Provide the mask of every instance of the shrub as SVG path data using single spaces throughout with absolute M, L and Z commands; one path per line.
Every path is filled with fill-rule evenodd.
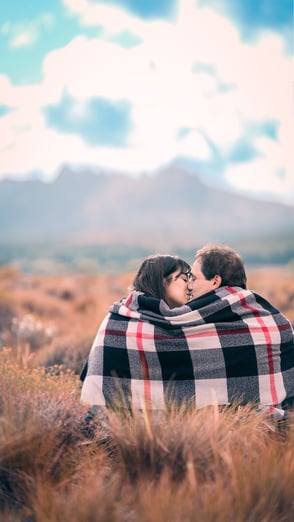
M 45 344 L 49 344 L 52 340 L 56 333 L 55 327 L 51 326 L 47 326 L 40 320 L 35 317 L 31 314 L 27 314 L 21 319 L 14 317 L 12 321 L 12 326 L 11 330 L 18 342 L 27 342 L 32 350 L 36 349 Z

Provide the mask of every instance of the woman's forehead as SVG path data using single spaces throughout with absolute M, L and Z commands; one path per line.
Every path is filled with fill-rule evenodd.
M 189 275 L 190 273 L 190 269 L 184 270 L 180 268 L 178 269 L 171 274 L 171 275 L 175 275 L 173 276 L 178 277 L 182 275 Z

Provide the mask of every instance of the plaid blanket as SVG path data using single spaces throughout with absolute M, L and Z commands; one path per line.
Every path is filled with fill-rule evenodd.
M 266 300 L 254 292 L 236 287 L 223 287 L 202 296 L 179 308 L 170 309 L 164 301 L 155 299 L 136 291 L 112 306 L 99 329 L 89 354 L 87 374 L 82 387 L 81 401 L 92 405 L 109 406 L 119 399 L 124 401 L 122 406 L 144 408 L 163 409 L 170 399 L 178 404 L 188 401 L 199 407 L 211 404 L 226 405 L 236 401 L 242 404 L 254 402 L 261 407 L 280 407 L 294 395 L 294 346 L 292 326 L 286 318 Z

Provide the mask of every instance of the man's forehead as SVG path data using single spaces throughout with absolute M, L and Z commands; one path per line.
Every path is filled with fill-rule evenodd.
M 200 259 L 196 259 L 193 264 L 192 267 L 192 268 L 201 269 L 201 261 Z

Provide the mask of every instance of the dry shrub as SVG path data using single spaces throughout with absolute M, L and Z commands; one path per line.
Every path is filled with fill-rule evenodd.
M 11 328 L 13 319 L 17 313 L 16 305 L 17 303 L 17 299 L 15 295 L 8 289 L 7 284 L 7 280 L 12 281 L 16 276 L 16 272 L 8 267 L 0 269 L 0 349 L 8 343 L 10 342 L 11 336 Z
M 266 298 L 283 313 L 285 314 L 290 321 L 294 324 L 294 280 L 293 267 L 290 266 L 281 268 L 277 267 L 266 267 L 248 271 L 248 287 L 254 290 Z
M 132 277 L 130 274 L 99 276 L 95 277 L 78 274 L 70 276 L 43 276 L 32 274 L 22 274 L 15 271 L 1 269 L 0 274 L 0 293 L 3 297 L 0 306 L 0 348 L 4 346 L 10 346 L 14 349 L 15 357 L 19 360 L 26 360 L 27 365 L 36 367 L 41 366 L 48 368 L 57 365 L 70 369 L 79 374 L 86 359 L 100 323 L 107 312 L 111 303 L 125 294 Z
M 94 333 L 91 335 L 86 335 L 75 338 L 68 336 L 68 338 L 64 338 L 63 342 L 57 338 L 50 346 L 45 346 L 39 350 L 35 358 L 35 364 L 48 368 L 49 368 L 57 364 L 65 369 L 69 369 L 78 374 L 79 374 L 86 359 L 87 359 L 94 337 Z
M 11 338 L 11 328 L 13 320 L 15 313 L 14 309 L 7 301 L 3 302 L 0 301 L 0 350 L 4 345 L 10 344 Z
M 29 343 L 35 355 L 30 359 L 30 365 L 43 365 L 47 367 L 56 364 L 62 365 L 79 373 L 89 351 L 99 325 L 108 310 L 111 303 L 126 294 L 131 278 L 131 274 L 90 276 L 79 274 L 68 276 L 42 276 L 34 274 L 22 274 L 15 271 L 0 269 L 0 291 L 2 316 L 0 313 L 0 346 L 10 346 L 14 348 L 16 354 L 19 349 L 20 343 Z M 28 318 L 32 318 L 33 328 L 26 328 L 26 339 L 23 330 L 19 327 L 27 322 Z M 48 336 L 48 328 L 53 334 Z M 1 320 L 4 325 L 1 332 Z
M 48 374 L 41 370 L 30 370 L 22 368 L 12 361 L 8 351 L 0 353 L 0 369 L 2 377 L 0 384 L 0 507 L 6 512 L 9 506 L 14 509 L 31 509 L 30 504 L 38 489 L 44 485 L 48 488 L 66 488 L 75 481 L 75 477 L 84 466 L 88 448 L 84 444 L 87 432 L 85 423 L 86 409 L 78 400 L 79 390 L 77 378 L 71 373 Z M 96 433 L 99 441 L 98 427 L 96 425 Z
M 45 344 L 50 344 L 52 340 L 56 334 L 56 331 L 53 325 L 45 325 L 42 321 L 31 314 L 27 314 L 20 319 L 14 317 L 12 321 L 11 331 L 13 335 L 17 341 L 17 344 L 24 342 L 29 344 L 31 350 L 34 350 Z
M 7 296 L 0 295 L 0 332 L 8 329 L 11 328 L 12 320 L 15 315 L 15 309 L 11 298 Z

